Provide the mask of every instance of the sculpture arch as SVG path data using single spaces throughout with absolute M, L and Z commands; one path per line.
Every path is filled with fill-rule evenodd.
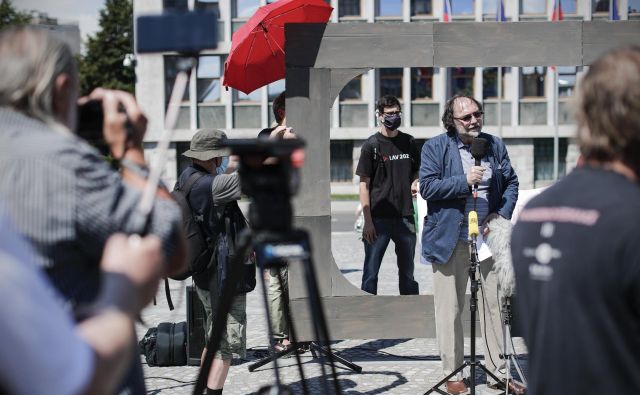
M 341 23 L 325 25 L 286 25 L 286 74 L 288 122 L 307 141 L 306 162 L 302 170 L 302 189 L 294 201 L 296 225 L 310 230 L 315 269 L 332 339 L 369 339 L 435 337 L 433 295 L 396 296 L 392 295 L 369 295 L 352 285 L 340 272 L 331 254 L 331 220 L 329 166 L 329 110 L 343 86 L 356 76 L 372 68 L 392 67 L 512 66 L 587 66 L 608 50 L 624 44 L 640 44 L 640 21 L 611 22 L 605 21 L 567 21 L 563 22 L 469 23 L 411 23 L 383 24 Z M 300 268 L 293 264 L 290 268 L 290 285 L 291 307 L 301 339 L 308 340 L 313 335 Z

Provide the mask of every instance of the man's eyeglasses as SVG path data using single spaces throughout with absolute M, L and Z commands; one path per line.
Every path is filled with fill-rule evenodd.
M 484 112 L 482 111 L 477 111 L 466 115 L 462 117 L 454 117 L 454 119 L 460 120 L 465 122 L 469 122 L 471 120 L 472 116 L 477 119 L 479 119 L 483 116 Z

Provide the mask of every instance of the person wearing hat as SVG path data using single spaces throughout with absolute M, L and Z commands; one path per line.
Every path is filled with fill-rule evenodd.
M 200 224 L 209 244 L 214 240 L 217 219 L 215 207 L 240 199 L 240 186 L 238 173 L 224 174 L 217 174 L 217 170 L 230 153 L 229 149 L 220 145 L 228 138 L 223 131 L 215 129 L 200 129 L 192 138 L 189 149 L 182 154 L 191 159 L 192 163 L 180 174 L 177 184 L 178 189 L 187 184 L 190 177 L 196 179 L 187 195 L 189 204 L 196 220 Z M 207 394 L 222 394 L 222 390 L 230 365 L 233 352 L 244 358 L 246 347 L 246 294 L 236 294 L 228 318 L 226 331 L 221 341 L 220 348 L 213 361 L 207 383 Z M 210 285 L 215 287 L 218 281 L 214 278 L 217 274 L 216 265 L 210 265 L 209 269 L 192 275 L 197 294 L 205 308 L 207 334 L 209 338 L 212 328 L 216 305 L 212 306 L 210 294 L 217 295 L 217 290 L 210 289 Z M 205 348 L 202 357 L 207 352 Z

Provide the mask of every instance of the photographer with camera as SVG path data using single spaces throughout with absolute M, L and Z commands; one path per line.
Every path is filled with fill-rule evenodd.
M 185 169 L 179 177 L 176 188 L 182 190 L 186 196 L 190 208 L 208 247 L 209 265 L 203 270 L 192 275 L 198 297 L 204 306 L 206 314 L 206 327 L 207 339 L 211 337 L 213 322 L 218 310 L 219 296 L 226 277 L 226 262 L 222 262 L 220 238 L 228 218 L 231 225 L 233 218 L 245 221 L 236 202 L 240 197 L 240 185 L 238 173 L 218 174 L 223 158 L 229 156 L 230 150 L 220 145 L 228 138 L 223 131 L 214 129 L 204 129 L 198 131 L 191 140 L 190 149 L 182 154 L 192 160 L 192 164 Z M 255 272 L 247 276 L 248 282 L 243 283 L 234 298 L 229 312 L 224 335 L 221 341 L 220 348 L 214 359 L 209 372 L 207 384 L 207 394 L 222 394 L 224 383 L 230 367 L 233 352 L 244 358 L 246 350 L 246 293 L 255 287 Z M 229 217 L 231 212 L 238 217 Z M 207 353 L 204 348 L 202 358 Z
M 136 213 L 142 192 L 147 182 L 142 142 L 147 122 L 133 96 L 124 92 L 96 89 L 87 100 L 100 100 L 104 114 L 103 135 L 112 155 L 121 165 L 120 172 L 114 171 L 98 152 L 75 134 L 79 83 L 79 78 L 75 60 L 68 46 L 42 30 L 28 27 L 8 29 L 0 35 L 0 171 L 4 176 L 0 182 L 0 195 L 18 230 L 34 246 L 36 263 L 43 268 L 71 310 L 93 302 L 98 295 L 101 277 L 99 264 L 107 238 L 117 232 L 140 233 L 146 230 L 160 238 L 164 252 L 166 274 L 173 274 L 182 270 L 185 254 L 185 244 L 181 229 L 181 213 L 165 189 L 158 188 L 155 202 L 145 229 L 141 229 Z M 139 358 L 135 355 L 123 389 L 132 394 L 146 393 Z

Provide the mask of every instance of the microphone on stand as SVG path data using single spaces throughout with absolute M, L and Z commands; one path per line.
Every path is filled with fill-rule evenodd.
M 475 166 L 481 166 L 481 160 L 486 154 L 488 147 L 488 141 L 484 138 L 477 137 L 473 139 L 470 149 L 472 155 L 475 160 Z M 477 195 L 478 185 L 477 183 L 473 185 L 473 189 L 474 199 Z

